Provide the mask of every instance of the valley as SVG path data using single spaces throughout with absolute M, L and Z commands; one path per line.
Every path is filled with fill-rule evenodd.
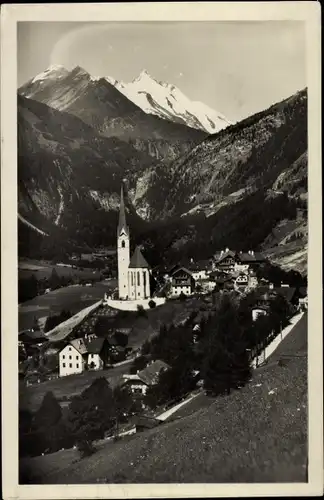
M 157 81 L 146 72 L 129 85 L 107 78 L 94 78 L 79 66 L 70 72 L 61 67 L 54 67 L 28 82 L 19 89 L 18 101 L 19 145 L 19 214 L 24 233 L 29 234 L 36 227 L 39 234 L 34 239 L 35 250 L 55 247 L 54 240 L 60 241 L 63 253 L 69 253 L 71 247 L 87 247 L 94 252 L 97 246 L 113 244 L 119 198 L 118 192 L 122 179 L 126 188 L 126 209 L 133 228 L 135 240 L 143 242 L 146 250 L 158 262 L 170 248 L 175 262 L 183 254 L 199 258 L 208 258 L 206 245 L 202 251 L 202 241 L 209 239 L 210 252 L 227 245 L 260 248 L 277 264 L 306 273 L 305 247 L 307 236 L 307 91 L 303 90 L 285 100 L 238 123 L 230 124 L 210 136 L 204 127 L 193 128 L 179 121 L 179 116 L 159 117 L 153 108 L 147 109 L 136 97 L 145 86 L 155 92 L 179 92 L 171 86 Z M 281 223 L 293 228 L 281 240 L 274 243 L 273 233 Z M 257 228 L 257 213 L 268 222 L 265 227 Z M 168 236 L 163 242 L 159 236 L 163 232 Z M 272 210 L 275 205 L 279 208 L 277 213 Z

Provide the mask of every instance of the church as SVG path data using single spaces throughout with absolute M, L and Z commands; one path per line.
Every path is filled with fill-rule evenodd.
M 143 300 L 151 298 L 150 281 L 151 270 L 149 265 L 142 254 L 138 245 L 130 259 L 130 232 L 126 220 L 123 187 L 121 187 L 119 221 L 117 231 L 117 249 L 118 271 L 118 289 L 119 299 L 126 300 Z

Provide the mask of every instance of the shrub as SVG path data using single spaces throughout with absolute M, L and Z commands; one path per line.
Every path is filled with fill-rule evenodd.
M 138 305 L 137 308 L 137 312 L 138 316 L 142 317 L 146 317 L 147 315 L 147 314 L 143 306 L 142 305 Z
M 145 368 L 147 364 L 147 358 L 144 356 L 142 355 L 136 358 L 135 358 L 130 368 L 130 373 L 132 374 L 136 374 L 138 370 L 139 371 Z
M 187 297 L 186 296 L 182 291 L 179 296 L 179 300 L 181 301 L 185 301 Z
M 155 308 L 156 306 L 156 302 L 152 299 L 151 299 L 148 304 L 151 309 Z

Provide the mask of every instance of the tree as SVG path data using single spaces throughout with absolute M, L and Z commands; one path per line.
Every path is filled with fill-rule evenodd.
M 44 332 L 47 332 L 51 330 L 61 323 L 65 321 L 71 317 L 72 315 L 70 311 L 67 311 L 63 310 L 57 315 L 52 315 L 47 317 L 44 328 Z
M 144 401 L 147 405 L 153 409 L 160 405 L 164 404 L 169 401 L 178 400 L 189 392 L 194 389 L 196 383 L 192 368 L 189 362 L 185 363 L 180 363 L 161 373 L 158 380 L 157 384 L 148 388 Z
M 209 325 L 210 329 L 204 340 L 204 352 L 202 358 L 202 365 L 201 372 L 204 383 L 204 388 L 210 393 L 214 395 L 229 393 L 232 388 L 236 388 L 244 384 L 248 379 L 250 375 L 250 359 L 248 349 L 248 342 L 245 334 L 245 330 L 241 324 L 237 306 L 232 301 L 230 296 L 223 296 L 219 309 L 216 316 L 211 319 Z
M 60 406 L 56 398 L 53 393 L 50 391 L 45 394 L 42 402 L 40 408 L 36 412 L 34 416 L 34 424 L 37 428 L 42 429 L 47 429 L 52 426 L 58 423 L 62 416 L 62 411 Z
M 103 438 L 105 432 L 113 427 L 115 422 L 114 415 L 113 394 L 108 382 L 103 376 L 95 380 L 90 386 L 83 391 L 81 395 L 74 397 L 69 408 L 68 419 L 68 427 L 80 452 L 81 456 L 85 456 L 93 453 L 95 449 L 93 445 L 93 441 L 98 439 Z
M 60 287 L 61 285 L 61 280 L 55 268 L 53 268 L 49 279 L 50 287 L 54 290 Z

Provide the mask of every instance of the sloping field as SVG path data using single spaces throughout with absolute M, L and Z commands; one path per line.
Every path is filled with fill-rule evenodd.
M 88 307 L 83 309 L 79 312 L 70 318 L 56 326 L 55 328 L 47 332 L 45 335 L 51 342 L 61 341 L 68 337 L 75 327 L 80 324 L 83 320 L 98 308 L 102 302 L 101 300 Z
M 108 381 L 111 387 L 114 387 L 122 381 L 122 377 L 124 373 L 128 373 L 132 360 L 114 368 L 110 369 L 95 371 L 86 371 L 81 374 L 76 374 L 60 378 L 50 380 L 27 387 L 23 384 L 20 385 L 19 396 L 19 408 L 35 411 L 39 408 L 45 394 L 49 391 L 53 392 L 56 398 L 60 401 L 64 398 L 69 400 L 74 396 L 79 394 L 97 378 L 101 377 L 105 377 Z
M 82 309 L 91 305 L 103 298 L 106 291 L 108 293 L 114 286 L 114 282 L 110 281 L 97 283 L 90 287 L 80 286 L 71 286 L 65 287 L 52 291 L 48 294 L 40 295 L 19 305 L 18 309 L 19 321 L 19 331 L 27 329 L 32 327 L 35 318 L 45 318 L 51 314 L 59 314 L 63 309 L 70 310 L 73 315 Z
M 98 279 L 100 276 L 100 272 L 91 268 L 80 268 L 74 267 L 73 269 L 71 265 L 53 264 L 48 262 L 30 259 L 21 259 L 18 263 L 18 274 L 20 279 L 24 279 L 29 278 L 33 273 L 37 279 L 49 278 L 54 268 L 59 276 L 70 277 L 85 279 Z
M 275 360 L 265 368 L 256 371 L 250 384 L 226 397 L 219 397 L 206 408 L 201 409 L 181 419 L 163 424 L 158 428 L 133 436 L 119 442 L 107 444 L 91 457 L 60 466 L 58 454 L 32 459 L 22 462 L 20 467 L 26 481 L 37 483 L 59 484 L 68 483 L 154 483 L 176 482 L 180 483 L 205 482 L 306 482 L 307 446 L 307 360 L 304 341 L 307 323 L 305 317 L 296 326 L 298 340 L 293 350 L 295 328 L 288 337 L 283 354 L 290 350 L 291 355 L 283 367 Z

